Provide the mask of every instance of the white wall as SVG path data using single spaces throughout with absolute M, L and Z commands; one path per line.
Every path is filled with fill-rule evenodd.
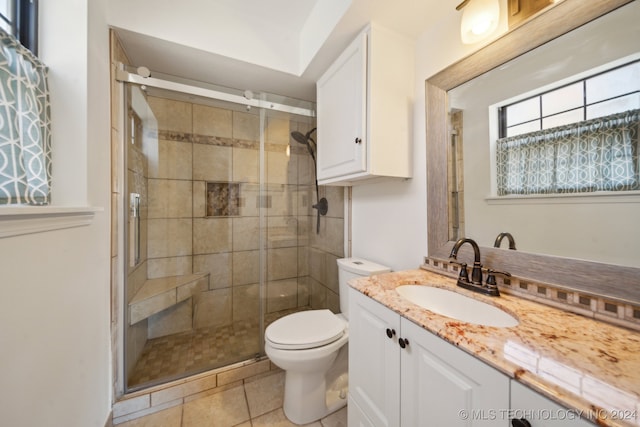
M 349 5 L 351 0 L 335 0 L 309 1 L 293 3 L 280 0 L 267 2 L 254 1 L 248 2 L 193 0 L 186 7 L 177 7 L 175 2 L 159 2 L 155 0 L 111 0 L 109 22 L 114 26 L 211 53 L 299 76 L 305 69 Z M 278 11 L 277 16 L 271 13 L 274 8 Z M 306 21 L 300 18 L 307 13 Z M 265 14 L 269 14 L 269 20 L 265 19 Z
M 415 49 L 416 54 L 414 111 L 413 126 L 413 178 L 407 181 L 386 182 L 381 184 L 354 186 L 352 194 L 352 255 L 368 259 L 386 265 L 397 271 L 407 269 L 417 268 L 427 254 L 426 171 L 425 90 L 425 81 L 434 74 L 486 44 L 489 40 L 473 45 L 463 45 L 460 41 L 459 31 L 461 14 L 451 7 L 447 15 L 440 20 L 437 26 L 432 27 L 418 38 Z M 499 31 L 503 31 L 506 25 L 502 21 Z M 412 75 L 411 69 L 407 75 Z
M 104 207 L 104 211 L 96 213 L 93 223 L 89 226 L 0 239 L 1 286 L 0 311 L 0 410 L 3 425 L 18 427 L 49 426 L 103 427 L 110 411 L 111 397 L 109 310 L 110 301 L 109 218 L 109 98 L 108 35 L 105 19 L 106 0 L 57 0 L 53 2 L 40 2 L 41 24 L 41 56 L 50 69 L 54 167 L 54 201 L 67 205 L 86 205 Z

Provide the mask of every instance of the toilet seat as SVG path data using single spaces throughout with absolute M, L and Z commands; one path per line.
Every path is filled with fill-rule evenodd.
M 323 346 L 335 341 L 344 335 L 346 327 L 346 323 L 339 317 L 327 309 L 298 312 L 291 314 L 277 320 L 268 326 L 265 332 L 265 337 L 274 348 L 289 350 L 295 350 L 308 349 Z

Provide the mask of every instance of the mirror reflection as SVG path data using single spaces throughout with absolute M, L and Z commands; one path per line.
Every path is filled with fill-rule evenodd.
M 449 161 L 449 236 L 452 241 L 467 235 L 485 246 L 494 246 L 502 233 L 509 233 L 513 246 L 503 234 L 501 248 L 517 247 L 519 251 L 559 256 L 640 268 L 640 193 L 638 189 L 638 109 L 640 105 L 640 54 L 637 41 L 640 37 L 635 15 L 618 10 L 602 17 L 448 92 L 452 133 Z M 531 151 L 515 153 L 513 146 L 527 144 L 533 139 L 543 140 L 559 130 L 581 133 L 588 140 L 586 153 L 571 154 L 571 149 L 557 144 L 539 145 L 534 158 Z M 588 136 L 574 123 L 587 120 L 588 128 L 609 128 L 608 137 Z M 613 152 L 625 155 L 614 154 L 614 161 L 603 166 L 590 163 L 589 157 L 601 159 Z M 611 120 L 618 120 L 622 113 L 626 130 L 618 131 Z M 609 176 L 609 183 L 603 182 L 603 176 Z M 619 144 L 613 147 L 604 140 Z

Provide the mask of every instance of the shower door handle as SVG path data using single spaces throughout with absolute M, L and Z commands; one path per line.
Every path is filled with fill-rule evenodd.
M 133 267 L 137 266 L 140 261 L 141 255 L 141 227 L 140 208 L 141 196 L 137 193 L 130 193 L 129 202 L 129 249 L 128 247 L 129 252 L 130 266 Z

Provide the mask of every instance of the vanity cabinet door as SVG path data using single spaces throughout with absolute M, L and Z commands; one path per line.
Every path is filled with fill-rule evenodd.
M 320 183 L 343 176 L 360 173 L 366 171 L 366 147 L 367 143 L 365 123 L 366 113 L 366 70 L 367 48 L 367 33 L 363 33 L 352 43 L 332 65 L 317 83 L 318 137 L 317 176 Z
M 347 425 L 350 427 L 376 427 L 370 420 L 367 416 L 360 408 L 353 398 L 349 395 L 347 408 L 348 414 L 348 421 Z
M 595 425 L 584 419 L 580 418 L 578 411 L 567 409 L 514 380 L 511 380 L 511 398 L 510 415 L 520 420 L 524 419 L 533 427 L 592 427 Z
M 464 426 L 509 426 L 509 421 L 506 416 L 501 416 L 509 407 L 509 378 L 491 367 L 406 319 L 402 319 L 401 324 L 402 336 L 409 340 L 409 345 L 401 351 L 401 418 L 403 426 L 445 426 L 449 427 Z
M 400 325 L 400 319 L 398 315 L 382 305 L 353 289 L 349 289 L 349 397 L 356 402 L 360 409 L 376 427 L 399 427 L 400 421 L 400 349 L 398 343 L 398 336 Z
M 391 310 L 354 289 L 349 289 L 349 396 L 358 406 L 349 417 L 357 425 L 367 425 L 369 421 L 375 427 L 507 426 L 509 421 L 505 415 L 509 407 L 509 379 L 499 372 L 440 338 L 398 315 Z

